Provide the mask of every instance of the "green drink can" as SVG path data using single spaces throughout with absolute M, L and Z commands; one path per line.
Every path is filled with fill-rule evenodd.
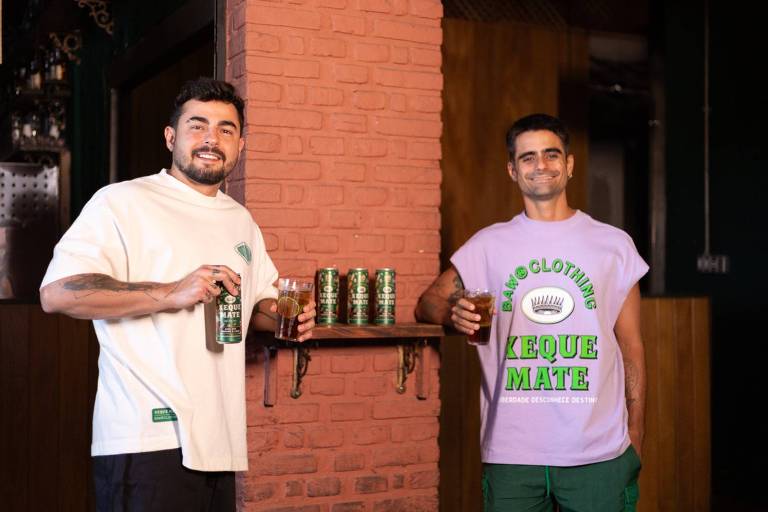
M 232 295 L 223 285 L 219 283 L 219 287 L 221 292 L 216 301 L 216 341 L 221 344 L 225 344 L 238 343 L 242 341 L 242 330 L 241 315 L 242 311 L 241 298 L 240 294 L 236 295 Z
M 347 279 L 348 290 L 347 313 L 347 320 L 349 324 L 358 325 L 364 325 L 368 323 L 369 311 L 369 285 L 368 270 L 365 268 L 352 268 L 348 270 Z
M 338 322 L 339 305 L 339 272 L 337 268 L 322 268 L 318 270 L 317 282 L 318 282 L 316 289 L 318 294 L 317 307 L 317 324 L 328 325 L 334 324 Z
M 395 288 L 395 270 L 390 268 L 376 269 L 375 292 L 375 312 L 374 323 L 381 325 L 391 325 L 395 323 L 395 299 L 396 295 Z

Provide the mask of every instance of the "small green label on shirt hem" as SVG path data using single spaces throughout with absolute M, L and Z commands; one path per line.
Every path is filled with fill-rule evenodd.
M 177 417 L 171 408 L 157 408 L 152 410 L 152 422 L 160 422 L 177 421 Z

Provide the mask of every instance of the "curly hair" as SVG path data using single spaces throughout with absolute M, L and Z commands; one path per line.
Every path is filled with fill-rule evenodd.
M 196 100 L 204 102 L 213 101 L 218 101 L 231 104 L 236 108 L 239 120 L 241 134 L 244 126 L 244 100 L 237 93 L 234 87 L 230 84 L 224 81 L 217 80 L 207 77 L 201 77 L 186 82 L 182 87 L 174 102 L 174 108 L 170 117 L 170 126 L 175 129 L 182 112 L 182 108 L 185 103 L 190 100 Z

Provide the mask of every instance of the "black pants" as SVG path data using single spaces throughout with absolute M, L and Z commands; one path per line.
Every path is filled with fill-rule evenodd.
M 236 510 L 234 472 L 204 472 L 191 470 L 183 466 L 180 448 L 153 452 L 114 455 L 93 457 L 93 470 L 97 511 L 102 512 L 152 512 L 156 511 L 171 512 L 232 512 Z

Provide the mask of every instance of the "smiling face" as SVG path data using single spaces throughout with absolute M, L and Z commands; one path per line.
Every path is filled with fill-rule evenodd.
M 192 183 L 207 186 L 219 185 L 236 164 L 244 144 L 236 108 L 231 104 L 219 101 L 207 101 L 189 100 L 183 105 L 181 114 L 175 127 L 168 126 L 165 130 L 166 145 L 172 153 L 173 162 L 170 174 L 180 173 Z
M 521 133 L 516 137 L 514 161 L 508 163 L 508 171 L 512 179 L 517 182 L 524 197 L 533 201 L 548 201 L 557 199 L 564 195 L 567 183 L 573 171 L 574 160 L 572 155 L 567 155 L 563 143 L 556 134 L 548 130 L 535 130 Z

